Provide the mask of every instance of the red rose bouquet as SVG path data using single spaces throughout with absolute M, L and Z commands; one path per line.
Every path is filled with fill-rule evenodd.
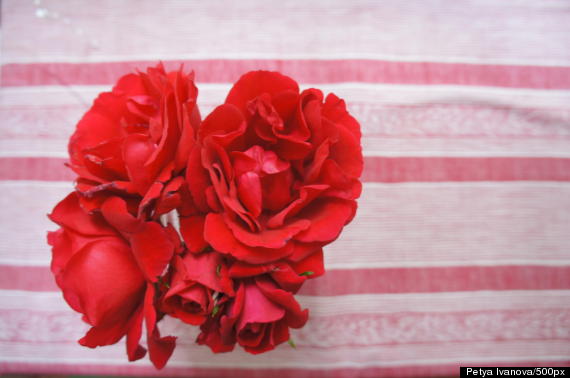
M 161 64 L 142 73 L 123 76 L 111 92 L 100 94 L 78 125 L 69 143 L 70 167 L 77 175 L 76 189 L 56 206 L 49 218 L 61 227 L 47 236 L 53 252 L 51 269 L 66 301 L 91 327 L 79 344 L 90 347 L 114 344 L 126 335 L 126 351 L 130 361 L 142 358 L 147 352 L 156 368 L 164 367 L 175 346 L 175 336 L 161 336 L 157 324 L 166 315 L 202 329 L 196 342 L 209 346 L 214 353 L 232 351 L 236 343 L 253 354 L 269 351 L 289 339 L 289 328 L 300 328 L 308 321 L 308 310 L 301 309 L 294 296 L 305 281 L 324 274 L 323 247 L 336 239 L 355 214 L 362 185 L 359 180 L 363 166 L 359 124 L 347 111 L 344 101 L 330 93 L 326 98 L 317 88 L 300 91 L 295 81 L 276 72 L 256 71 L 243 75 L 230 91 L 225 101 L 202 121 L 196 103 L 198 91 L 191 75 L 184 74 L 182 70 L 167 73 Z M 145 325 L 146 349 L 139 344 Z

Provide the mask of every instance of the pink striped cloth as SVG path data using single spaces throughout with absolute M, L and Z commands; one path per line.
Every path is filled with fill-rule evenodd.
M 567 0 L 461 1 L 412 0 L 408 1 L 240 1 L 184 2 L 172 0 L 153 1 L 3 0 L 2 9 L 0 139 L 0 372 L 31 373 L 194 376 L 252 376 L 314 377 L 458 375 L 458 366 L 570 365 L 570 4 Z M 64 168 L 67 141 L 77 121 L 99 91 L 108 90 L 117 77 L 161 60 L 174 69 L 180 62 L 195 71 L 200 90 L 199 103 L 203 115 L 222 102 L 230 86 L 244 72 L 254 69 L 278 70 L 295 78 L 305 87 L 313 85 L 344 98 L 362 126 L 365 161 L 364 188 L 358 216 L 338 241 L 325 249 L 328 274 L 305 285 L 298 300 L 311 311 L 308 326 L 293 333 L 297 349 L 283 345 L 272 352 L 254 357 L 241 351 L 218 355 L 193 343 L 196 332 L 169 318 L 161 328 L 179 335 L 178 346 L 167 368 L 157 373 L 147 360 L 127 364 L 123 344 L 90 350 L 75 343 L 87 328 L 65 303 L 49 272 L 50 252 L 45 240 L 45 231 L 56 229 L 44 215 L 72 188 L 70 172 Z

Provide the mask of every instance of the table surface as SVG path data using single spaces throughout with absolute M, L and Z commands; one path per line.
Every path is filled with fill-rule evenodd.
M 458 374 L 459 365 L 570 365 L 570 4 L 567 0 L 463 1 L 300 1 L 155 1 L 3 0 L 1 11 L 0 191 L 0 373 L 222 376 L 418 376 Z M 193 343 L 197 331 L 168 319 L 161 329 L 179 334 L 178 346 L 167 368 L 157 373 L 146 359 L 127 364 L 123 343 L 90 351 L 75 342 L 87 330 L 79 315 L 67 307 L 49 272 L 50 252 L 45 240 L 45 231 L 56 229 L 44 215 L 72 188 L 70 172 L 65 169 L 67 138 L 98 92 L 108 90 L 117 77 L 160 60 L 170 69 L 181 63 L 196 72 L 202 115 L 223 101 L 231 83 L 250 69 L 277 69 L 299 81 L 303 88 L 314 86 L 342 97 L 362 126 L 365 161 L 364 186 L 357 216 L 337 241 L 325 249 L 328 274 L 305 285 L 298 299 L 312 314 L 305 328 L 293 331 L 296 350 L 286 344 L 269 353 L 253 357 L 241 351 L 218 355 Z

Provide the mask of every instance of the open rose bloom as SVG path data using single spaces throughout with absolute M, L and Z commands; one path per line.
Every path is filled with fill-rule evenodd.
M 130 361 L 142 358 L 147 353 L 157 369 L 163 367 L 175 348 L 175 335 L 161 336 L 157 325 L 167 315 L 202 330 L 196 341 L 217 353 L 231 351 L 238 345 L 253 354 L 269 351 L 290 339 L 289 328 L 301 328 L 308 320 L 309 310 L 301 308 L 294 296 L 306 280 L 324 275 L 323 246 L 335 240 L 355 215 L 361 188 L 360 178 L 363 166 L 359 124 L 347 111 L 344 101 L 332 94 L 325 97 L 317 88 L 300 91 L 295 81 L 276 72 L 256 71 L 243 75 L 231 89 L 225 101 L 202 120 L 196 103 L 198 92 L 192 76 L 180 70 L 167 73 L 160 64 L 144 73 L 125 75 L 110 92 L 100 94 L 78 125 L 69 143 L 70 167 L 77 174 L 75 190 L 55 207 L 49 218 L 61 227 L 47 236 L 52 249 L 52 271 L 66 301 L 92 327 L 79 342 L 88 347 L 110 345 L 126 337 L 126 351 Z M 146 334 L 145 348 L 138 342 Z

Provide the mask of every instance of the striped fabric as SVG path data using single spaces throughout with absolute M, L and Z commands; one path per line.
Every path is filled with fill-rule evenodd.
M 566 0 L 459 1 L 453 0 L 317 1 L 156 1 L 2 0 L 0 135 L 0 372 L 203 376 L 316 377 L 458 375 L 458 366 L 570 365 L 570 3 Z M 315 86 L 346 99 L 351 112 L 362 124 L 365 161 L 364 188 L 357 216 L 338 241 L 325 249 L 328 274 L 305 285 L 298 300 L 311 311 L 308 326 L 292 332 L 297 348 L 284 345 L 264 355 L 253 356 L 240 351 L 217 356 L 193 343 L 197 331 L 167 318 L 161 329 L 179 335 L 178 346 L 167 368 L 157 373 L 147 359 L 127 364 L 123 344 L 90 350 L 75 343 L 86 329 L 79 316 L 67 307 L 49 272 L 50 252 L 45 240 L 45 231 L 56 229 L 44 215 L 72 188 L 70 172 L 64 168 L 67 140 L 79 118 L 100 91 L 108 90 L 118 76 L 160 60 L 170 69 L 182 63 L 195 71 L 200 91 L 199 104 L 204 115 L 223 100 L 230 86 L 243 73 L 252 69 L 277 69 L 301 82 L 303 88 Z

